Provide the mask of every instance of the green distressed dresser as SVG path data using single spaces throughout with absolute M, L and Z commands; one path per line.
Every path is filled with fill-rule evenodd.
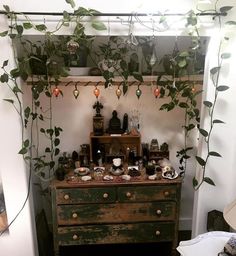
M 55 255 L 59 255 L 59 247 L 64 246 L 98 244 L 155 243 L 167 241 L 172 242 L 173 254 L 177 245 L 177 241 L 181 188 L 181 178 L 170 180 L 163 179 L 160 174 L 157 179 L 153 181 L 149 180 L 144 176 L 136 177 L 127 182 L 116 176 L 112 181 L 106 181 L 93 179 L 90 181 L 83 181 L 79 178 L 75 181 L 71 182 L 54 180 L 51 185 L 52 197 L 52 204 L 54 247 Z

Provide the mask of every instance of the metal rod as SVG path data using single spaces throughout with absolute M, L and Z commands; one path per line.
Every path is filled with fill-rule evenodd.
M 136 16 L 184 16 L 187 14 L 179 13 L 167 13 L 163 14 L 159 13 L 94 13 L 93 15 L 85 14 L 81 16 L 90 16 L 101 17 L 105 16 L 110 17 L 121 16 L 125 17 Z M 10 12 L 17 15 L 27 15 L 38 16 L 42 15 L 55 16 L 63 16 L 63 13 L 59 12 L 26 12 L 22 11 L 24 12 Z M 196 13 L 197 16 L 225 16 L 228 14 L 225 12 L 199 12 L 201 13 Z M 0 11 L 0 14 L 8 15 L 6 11 Z M 69 13 L 69 15 L 73 16 L 77 16 L 73 13 Z

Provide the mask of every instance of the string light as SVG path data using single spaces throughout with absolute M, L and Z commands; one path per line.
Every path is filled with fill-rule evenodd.
M 62 92 L 57 86 L 53 89 L 52 94 L 57 98 L 59 95 L 60 93 L 62 96 Z
M 98 99 L 99 94 L 100 96 L 100 91 L 97 87 L 96 85 L 95 88 L 93 92 L 97 99 Z
M 120 90 L 120 86 L 119 85 L 116 91 L 116 95 L 118 98 L 119 100 L 122 93 L 121 88 Z
M 136 95 L 138 98 L 139 99 L 142 93 L 141 89 L 139 88 L 140 84 L 139 83 L 137 90 L 136 91 Z
M 80 93 L 77 87 L 77 85 L 78 81 L 75 85 L 75 89 L 73 90 L 73 94 L 75 98 L 76 99 L 77 99 Z
M 160 90 L 157 86 L 154 90 L 154 94 L 155 98 L 159 97 L 160 93 Z

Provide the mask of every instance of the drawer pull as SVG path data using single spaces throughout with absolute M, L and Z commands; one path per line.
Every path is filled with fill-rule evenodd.
M 165 191 L 164 194 L 164 196 L 168 197 L 170 195 L 169 191 Z
M 162 212 L 159 208 L 156 212 L 157 215 L 161 215 Z
M 104 193 L 103 196 L 104 199 L 108 198 L 109 194 L 108 193 Z
M 131 197 L 131 193 L 129 192 L 127 192 L 126 195 L 127 198 L 130 198 Z
M 78 238 L 78 237 L 75 233 L 72 238 L 74 239 L 72 240 L 77 240 Z
M 71 197 L 67 194 L 65 194 L 64 197 L 65 200 L 67 200 Z
M 161 233 L 158 229 L 155 234 L 157 235 L 155 236 L 159 236 Z
M 72 215 L 72 219 L 73 217 L 74 219 L 78 217 L 78 214 L 77 213 L 73 213 Z

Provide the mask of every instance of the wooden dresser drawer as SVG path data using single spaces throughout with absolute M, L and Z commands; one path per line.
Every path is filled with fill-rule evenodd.
M 133 201 L 137 202 L 138 201 L 147 201 L 168 200 L 176 200 L 177 198 L 177 190 L 176 186 L 138 186 L 134 187 L 119 187 L 118 190 L 118 199 L 120 202 Z
M 175 224 L 170 222 L 159 223 L 152 222 L 148 223 L 125 224 L 103 225 L 90 225 L 70 227 L 62 227 L 58 228 L 58 239 L 59 245 L 68 245 L 91 244 L 99 244 L 122 243 L 133 243 L 152 242 L 169 241 L 173 240 L 174 236 L 174 230 Z
M 176 216 L 175 202 L 163 202 L 135 203 L 127 203 L 105 204 L 71 205 L 62 205 L 57 207 L 57 217 L 59 225 L 70 225 L 87 224 L 110 223 L 119 223 L 153 221 L 168 221 L 175 220 Z
M 86 188 L 66 189 L 57 189 L 56 192 L 56 203 L 59 204 L 69 204 L 96 203 L 100 203 L 115 202 L 116 198 L 116 189 L 111 187 L 103 187 L 99 188 Z

